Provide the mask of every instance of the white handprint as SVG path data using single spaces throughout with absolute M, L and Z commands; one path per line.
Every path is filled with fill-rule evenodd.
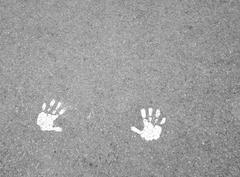
M 43 112 L 39 113 L 37 120 L 37 125 L 39 125 L 41 130 L 44 131 L 51 131 L 62 132 L 62 128 L 60 127 L 55 127 L 53 124 L 54 120 L 55 120 L 67 110 L 65 109 L 63 109 L 59 110 L 60 106 L 61 108 L 62 103 L 58 102 L 55 108 L 54 106 L 56 102 L 54 99 L 50 102 L 48 110 L 47 108 L 46 110 L 46 103 L 43 103 L 42 107 L 42 111 Z
M 157 140 L 160 136 L 162 132 L 162 128 L 163 127 L 159 126 L 165 124 L 166 120 L 166 119 L 164 116 L 159 124 L 160 125 L 156 125 L 158 122 L 158 118 L 159 118 L 161 114 L 160 109 L 157 109 L 155 113 L 155 117 L 153 118 L 152 119 L 153 108 L 148 108 L 148 115 L 147 117 L 146 110 L 144 109 L 145 108 L 141 109 L 141 115 L 143 119 L 143 124 L 144 126 L 143 130 L 140 130 L 133 126 L 131 128 L 132 131 L 138 134 L 144 139 L 147 141 Z

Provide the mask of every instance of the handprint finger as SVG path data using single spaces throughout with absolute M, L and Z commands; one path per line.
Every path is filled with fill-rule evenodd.
M 62 128 L 60 127 L 54 127 L 51 129 L 57 132 L 62 132 Z
M 156 118 L 159 118 L 161 114 L 161 113 L 160 109 L 157 109 L 155 115 Z
M 46 107 L 46 103 L 43 103 L 42 107 L 42 111 L 45 111 Z
M 141 112 L 141 114 L 142 118 L 146 118 L 146 110 L 144 108 L 140 110 Z
M 53 98 L 52 101 L 50 103 L 50 107 L 53 107 L 54 103 L 55 105 L 55 100 Z
M 165 124 L 166 120 L 165 116 L 164 119 L 163 117 L 161 121 L 160 124 L 161 125 Z
M 150 107 L 148 110 L 149 116 L 151 117 L 153 112 L 153 108 Z
M 49 112 L 55 103 L 55 100 L 53 98 L 49 105 L 51 106 L 48 108 L 48 110 Z
M 131 128 L 132 131 L 138 134 L 142 134 L 142 131 L 133 126 Z
M 58 103 L 56 107 L 56 110 L 58 110 L 62 104 L 63 103 L 59 102 Z
M 59 113 L 59 115 L 61 115 L 65 113 L 66 109 L 61 109 Z

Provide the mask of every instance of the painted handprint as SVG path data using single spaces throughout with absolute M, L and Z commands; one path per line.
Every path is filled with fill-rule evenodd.
M 162 128 L 161 125 L 165 124 L 166 120 L 166 119 L 164 116 L 162 119 L 160 122 L 161 123 L 158 123 L 161 113 L 160 109 L 156 109 L 156 111 L 154 117 L 152 117 L 153 112 L 153 108 L 148 108 L 148 114 L 147 116 L 146 111 L 144 108 L 140 110 L 143 121 L 144 128 L 142 129 L 144 130 L 140 130 L 133 126 L 131 128 L 132 131 L 138 134 L 144 139 L 147 141 L 150 141 L 159 139 L 162 132 Z
M 56 104 L 55 105 L 56 101 L 54 99 L 50 102 L 48 110 L 47 108 L 47 104 L 45 103 L 43 103 L 42 108 L 42 112 L 40 113 L 39 114 L 37 118 L 37 123 L 42 131 L 51 131 L 62 132 L 62 129 L 63 128 L 54 126 L 53 122 L 61 115 L 67 110 L 65 109 L 60 109 L 60 108 L 62 104 L 63 103 L 59 102 Z

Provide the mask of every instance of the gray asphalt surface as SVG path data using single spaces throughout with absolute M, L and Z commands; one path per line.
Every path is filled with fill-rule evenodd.
M 124 0 L 120 1 L 98 0 L 0 0 L 0 177 L 240 177 L 240 4 L 239 0 L 207 0 L 203 1 L 177 0 Z M 129 130 L 132 125 L 142 129 L 142 120 L 139 110 L 147 107 L 160 108 L 167 119 L 160 140 L 147 142 Z M 41 107 L 44 102 L 49 103 L 51 99 L 63 102 L 63 106 L 70 108 L 54 123 L 64 129 L 62 133 L 41 131 L 36 122 L 37 116 L 41 111 Z

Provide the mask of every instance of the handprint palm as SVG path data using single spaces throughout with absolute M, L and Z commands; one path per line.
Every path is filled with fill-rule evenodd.
M 59 112 L 59 108 L 60 108 L 62 103 L 58 102 L 55 108 L 54 109 L 55 101 L 54 99 L 50 102 L 48 110 L 47 108 L 46 110 L 46 103 L 43 103 L 42 108 L 42 112 L 38 115 L 37 122 L 37 123 L 42 131 L 51 131 L 62 132 L 62 128 L 61 127 L 57 127 L 53 125 L 54 120 L 55 120 L 67 110 L 65 109 L 61 109 Z
M 162 132 L 162 128 L 163 127 L 159 126 L 165 124 L 166 120 L 166 119 L 164 116 L 159 124 L 160 125 L 156 125 L 161 114 L 160 109 L 157 109 L 155 114 L 155 118 L 152 118 L 153 108 L 149 108 L 148 111 L 148 117 L 145 109 L 141 109 L 141 115 L 143 119 L 143 123 L 144 127 L 143 130 L 140 130 L 133 126 L 131 128 L 132 131 L 138 134 L 144 139 L 147 141 L 156 140 L 159 138 Z

